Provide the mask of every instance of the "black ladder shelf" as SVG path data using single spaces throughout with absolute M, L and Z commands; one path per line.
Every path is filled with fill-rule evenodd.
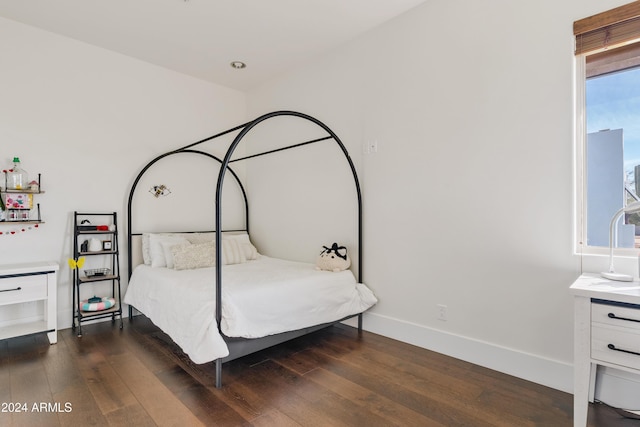
M 82 337 L 82 322 L 103 318 L 111 317 L 113 324 L 118 316 L 120 320 L 120 329 L 123 328 L 121 295 L 117 222 L 117 212 L 107 213 L 83 213 L 75 211 L 74 216 L 73 249 L 73 258 L 77 263 L 79 259 L 85 258 L 85 265 L 81 268 L 77 267 L 73 269 L 73 308 L 72 329 L 77 331 L 77 336 Z M 99 291 L 104 292 L 110 282 L 110 288 L 108 297 L 114 299 L 115 303 L 112 307 L 102 310 L 91 311 L 83 310 L 83 301 L 81 297 L 81 289 L 86 288 L 92 289 L 82 292 L 89 298 Z M 101 242 L 99 249 L 88 244 L 89 240 L 97 239 Z M 95 264 L 101 262 L 102 268 L 89 268 L 86 264 Z

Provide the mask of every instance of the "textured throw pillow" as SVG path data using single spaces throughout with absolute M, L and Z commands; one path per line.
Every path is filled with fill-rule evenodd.
M 184 237 L 173 235 L 150 234 L 149 239 L 149 250 L 151 258 L 151 267 L 166 267 L 167 264 L 163 247 L 163 243 L 173 245 L 189 243 Z
M 174 269 L 174 260 L 173 255 L 171 250 L 174 246 L 179 245 L 190 245 L 192 244 L 188 241 L 176 244 L 174 241 L 160 241 L 161 245 L 163 249 L 166 265 L 167 268 Z
M 175 245 L 170 248 L 173 256 L 174 268 L 177 270 L 193 269 L 211 267 L 215 266 L 215 242 L 206 242 L 202 243 L 179 245 Z
M 194 233 L 185 233 L 184 237 L 192 243 L 201 243 L 210 242 L 215 240 L 215 232 L 198 232 Z

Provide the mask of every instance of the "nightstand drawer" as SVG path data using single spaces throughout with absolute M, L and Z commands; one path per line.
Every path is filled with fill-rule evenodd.
M 606 326 L 593 324 L 591 330 L 591 357 L 598 360 L 635 369 L 640 369 L 640 330 L 611 326 Z
M 31 275 L 12 277 L 8 277 L 0 278 L 0 305 L 10 304 L 30 301 L 47 299 L 47 274 L 38 274 L 36 275 Z
M 640 331 L 640 308 L 629 307 L 617 305 L 595 303 L 591 303 L 592 323 L 599 323 L 601 324 L 628 328 Z

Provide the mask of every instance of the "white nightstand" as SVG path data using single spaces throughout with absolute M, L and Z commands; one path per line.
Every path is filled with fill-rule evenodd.
M 582 274 L 569 289 L 574 298 L 574 426 L 586 426 L 588 402 L 593 401 L 595 386 L 597 365 L 608 366 L 635 373 L 640 373 L 640 282 L 618 282 L 605 279 L 596 274 Z
M 44 315 L 42 320 L 14 324 L 0 328 L 0 339 L 8 338 L 42 332 L 46 332 L 51 344 L 55 344 L 57 340 L 57 272 L 60 266 L 54 262 L 31 263 L 4 265 L 0 265 L 0 309 L 6 305 L 37 301 L 43 301 L 44 307 Z

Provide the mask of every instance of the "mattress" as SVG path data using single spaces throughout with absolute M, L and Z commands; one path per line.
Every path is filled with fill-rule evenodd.
M 255 261 L 223 266 L 222 316 L 221 327 L 223 334 L 230 337 L 255 338 L 296 330 L 337 320 L 366 311 L 377 302 L 376 296 L 363 284 L 357 282 L 351 271 L 332 272 L 316 270 L 314 264 L 303 263 L 278 259 L 260 255 Z M 140 265 L 133 272 L 123 301 L 135 307 L 172 338 L 195 363 L 206 363 L 230 354 L 225 342 L 219 332 L 215 316 L 215 268 L 204 268 L 189 270 L 178 270 Z

